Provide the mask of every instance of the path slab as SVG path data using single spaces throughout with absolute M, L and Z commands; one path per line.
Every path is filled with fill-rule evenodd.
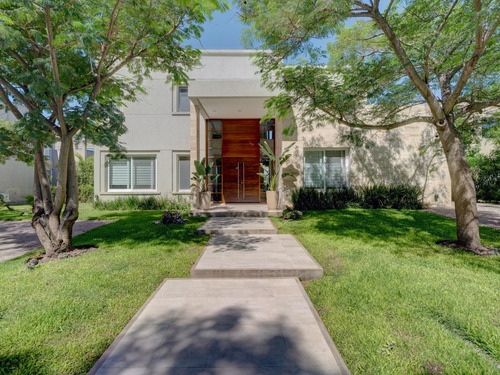
M 252 217 L 212 217 L 202 226 L 197 231 L 204 234 L 277 234 L 278 232 L 272 223 L 268 218 Z
M 258 234 L 254 235 L 213 235 L 204 251 L 191 270 L 191 276 L 199 278 L 230 277 L 297 277 L 303 280 L 309 280 L 323 276 L 322 268 L 299 242 L 295 237 L 289 234 L 275 234 L 267 235 Z
M 280 210 L 273 211 L 269 210 L 266 204 L 257 204 L 253 203 L 249 204 L 241 203 L 224 203 L 222 204 L 212 204 L 209 210 L 192 210 L 190 214 L 192 216 L 222 217 L 259 217 L 278 216 L 283 212 Z
M 269 279 L 167 279 L 146 303 L 107 350 L 89 373 L 100 375 L 131 374 L 139 375 L 154 374 L 170 375 L 177 374 L 245 375 L 270 374 L 275 375 L 294 374 L 303 375 L 308 374 L 321 375 L 348 374 L 349 372 L 301 285 L 297 279 L 289 278 Z

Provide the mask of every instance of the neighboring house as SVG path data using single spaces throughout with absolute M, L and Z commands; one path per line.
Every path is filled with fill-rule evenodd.
M 124 110 L 128 132 L 120 138 L 127 149 L 127 159 L 111 159 L 107 149 L 95 147 L 95 196 L 104 200 L 125 196 L 175 195 L 190 196 L 190 178 L 194 160 L 205 158 L 215 164 L 213 172 L 222 175 L 211 184 L 213 202 L 255 203 L 265 201 L 265 184 L 258 175 L 260 163 L 267 163 L 259 151 L 259 142 L 267 141 L 274 147 L 277 154 L 291 142 L 295 142 L 286 170 L 295 175 L 279 182 L 281 207 L 287 203 L 291 189 L 301 186 L 309 186 L 324 189 L 334 186 L 380 183 L 392 184 L 411 183 L 424 187 L 425 203 L 435 205 L 451 205 L 450 180 L 445 159 L 438 144 L 424 150 L 435 138 L 435 131 L 432 125 L 420 123 L 389 131 L 369 131 L 364 136 L 370 141 L 361 146 L 354 146 L 343 137 L 351 130 L 342 126 L 310 124 L 295 112 L 296 128 L 292 135 L 283 135 L 283 129 L 291 124 L 291 120 L 259 121 L 266 112 L 262 104 L 274 94 L 261 87 L 260 78 L 251 62 L 250 51 L 233 50 L 225 51 L 214 50 L 203 52 L 201 66 L 191 72 L 188 86 L 175 86 L 165 82 L 165 75 L 158 73 L 145 83 L 147 93 L 137 102 L 129 104 Z
M 12 158 L 7 160 L 5 164 L 0 164 L 0 194 L 8 201 L 14 204 L 22 204 L 26 203 L 25 195 L 33 195 L 34 175 L 33 165 L 30 165 Z M 44 154 L 47 161 L 47 166 L 52 185 L 55 185 L 57 181 L 57 165 L 60 146 L 60 142 L 59 142 L 44 149 Z M 93 145 L 88 145 L 83 141 L 75 142 L 75 154 L 78 154 L 85 158 L 92 156 L 94 152 Z M 0 112 L 0 118 L 13 122 L 17 120 L 11 113 Z

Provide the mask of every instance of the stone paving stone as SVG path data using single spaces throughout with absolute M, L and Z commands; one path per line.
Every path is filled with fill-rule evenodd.
M 201 233 L 210 234 L 277 234 L 277 230 L 268 218 L 252 217 L 212 217 L 202 226 L 197 230 Z
M 323 276 L 323 270 L 307 251 L 292 235 L 284 234 L 254 234 L 252 235 L 213 235 L 201 256 L 191 270 L 191 276 L 201 278 L 216 277 L 297 277 L 305 281 Z
M 181 375 L 202 374 L 218 375 L 305 374 L 323 375 L 348 374 L 348 371 L 298 280 L 294 278 L 254 279 L 227 279 L 199 279 L 167 280 L 152 297 L 105 353 L 89 374 L 112 375 L 177 374 Z M 170 289 L 183 290 L 183 298 Z M 304 318 L 299 322 L 298 316 Z

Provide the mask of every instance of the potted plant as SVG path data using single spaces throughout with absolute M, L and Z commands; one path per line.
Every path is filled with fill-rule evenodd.
M 207 182 L 209 177 L 211 181 L 216 179 L 220 176 L 219 174 L 209 175 L 214 163 L 213 162 L 206 166 L 206 159 L 204 158 L 200 161 L 196 160 L 194 161 L 195 171 L 191 174 L 194 176 L 190 179 L 195 182 L 190 187 L 197 187 L 197 208 L 203 210 L 208 210 L 210 206 L 211 200 L 211 193 L 208 189 L 208 185 Z
M 279 158 L 277 159 L 272 149 L 266 141 L 265 143 L 259 145 L 262 153 L 269 159 L 269 164 L 268 166 L 261 163 L 262 172 L 258 174 L 264 178 L 267 186 L 266 196 L 266 200 L 269 210 L 277 210 L 278 205 L 277 182 L 277 176 L 284 178 L 291 175 L 291 173 L 285 172 L 280 172 L 284 164 L 291 156 L 289 152 L 290 148 L 295 144 L 295 142 L 286 147 Z

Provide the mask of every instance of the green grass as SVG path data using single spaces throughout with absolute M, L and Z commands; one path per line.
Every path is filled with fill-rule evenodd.
M 455 221 L 420 211 L 374 210 L 337 210 L 307 213 L 301 221 L 272 220 L 282 233 L 293 233 L 324 268 L 325 276 L 306 284 L 306 290 L 348 366 L 353 374 L 498 374 L 500 361 L 500 257 L 481 257 L 435 245 L 435 241 L 443 239 L 456 239 Z M 500 247 L 500 231 L 481 226 L 483 244 Z
M 74 238 L 75 245 L 97 245 L 99 250 L 74 258 L 55 261 L 37 266 L 34 270 L 23 272 L 28 255 L 0 264 L 0 374 L 86 374 L 135 313 L 165 278 L 189 277 L 189 271 L 209 237 L 194 235 L 195 230 L 204 222 L 204 218 L 190 218 L 186 225 L 155 226 L 153 222 L 160 219 L 162 211 L 114 212 L 99 212 L 83 209 L 81 217 L 89 219 L 120 219 L 114 223 L 94 229 Z
M 92 203 L 79 203 L 79 216 L 78 220 L 113 220 L 128 216 L 131 211 L 103 210 L 98 210 L 94 208 Z M 31 206 L 27 205 L 15 205 L 11 206 L 15 211 L 10 211 L 5 208 L 0 208 L 0 221 L 4 220 L 7 221 L 28 221 L 32 219 L 32 215 Z

